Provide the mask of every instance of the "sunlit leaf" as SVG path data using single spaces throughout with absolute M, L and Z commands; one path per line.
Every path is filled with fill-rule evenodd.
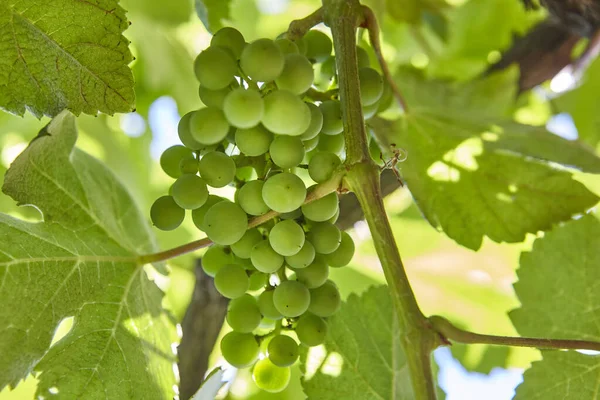
M 231 0 L 195 0 L 196 13 L 208 31 L 214 33 L 223 26 L 223 21 L 230 18 L 230 14 Z

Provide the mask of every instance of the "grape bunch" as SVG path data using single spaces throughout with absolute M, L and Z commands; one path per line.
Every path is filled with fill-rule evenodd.
M 225 361 L 237 368 L 253 367 L 253 379 L 264 391 L 279 392 L 286 387 L 290 378 L 290 366 L 298 360 L 299 346 L 316 346 L 324 343 L 327 333 L 327 319 L 339 309 L 341 303 L 338 288 L 329 278 L 329 269 L 343 267 L 351 262 L 355 249 L 352 238 L 335 226 L 339 213 L 338 195 L 333 192 L 307 204 L 307 185 L 327 182 L 341 168 L 344 151 L 342 112 L 336 89 L 337 77 L 331 39 L 323 32 L 312 30 L 296 42 L 283 37 L 275 40 L 260 39 L 247 44 L 240 32 L 232 28 L 223 28 L 213 36 L 210 46 L 198 55 L 194 64 L 195 73 L 200 83 L 199 96 L 205 107 L 184 115 L 179 122 L 178 133 L 182 144 L 167 149 L 160 158 L 162 169 L 175 180 L 168 195 L 158 198 L 150 210 L 151 220 L 159 230 L 177 229 L 190 209 L 193 222 L 213 243 L 201 259 L 204 272 L 213 277 L 216 289 L 230 301 L 226 319 L 232 330 L 223 337 L 220 346 Z M 367 119 L 391 103 L 391 92 L 378 72 L 371 67 L 367 50 L 357 47 L 361 97 Z M 211 194 L 209 188 L 221 188 L 229 185 L 236 188 L 234 201 Z M 249 229 L 249 220 L 275 211 L 278 216 Z

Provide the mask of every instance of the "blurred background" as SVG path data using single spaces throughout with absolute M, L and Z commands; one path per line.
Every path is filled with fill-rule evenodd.
M 193 58 L 210 42 L 210 35 L 197 17 L 192 0 L 122 0 L 132 24 L 125 34 L 132 42 L 131 46 L 136 59 L 131 65 L 136 79 L 137 111 L 126 115 L 92 117 L 83 115 L 78 120 L 80 135 L 77 146 L 105 162 L 129 188 L 142 210 L 148 210 L 153 200 L 167 191 L 172 179 L 163 173 L 157 161 L 163 149 L 179 142 L 176 127 L 180 116 L 201 106 L 197 93 L 197 84 L 192 68 Z M 512 289 L 520 253 L 528 249 L 533 239 L 517 245 L 496 244 L 486 240 L 479 253 L 463 248 L 430 226 L 422 217 L 406 189 L 399 189 L 386 198 L 388 212 L 407 271 L 420 304 L 426 315 L 437 314 L 445 316 L 461 326 L 477 332 L 504 335 L 517 335 L 506 313 L 519 305 Z M 462 82 L 475 79 L 501 58 L 501 53 L 512 46 L 515 35 L 522 35 L 546 16 L 543 10 L 528 12 L 518 0 L 428 0 L 416 19 L 407 21 L 393 1 L 371 0 L 366 2 L 376 11 L 380 19 L 385 55 L 393 70 L 401 66 L 421 70 L 426 78 Z M 540 355 L 533 350 L 456 345 L 436 351 L 435 358 L 440 367 L 439 382 L 450 400 L 488 399 L 493 400 L 510 400 L 525 368 Z M 563 72 L 541 86 L 518 96 L 508 116 L 519 122 L 546 127 L 553 132 L 571 140 L 583 135 L 590 146 L 597 146 L 597 141 L 587 139 L 595 124 L 593 108 L 572 107 L 578 115 L 562 111 L 560 104 L 585 104 L 590 89 L 575 89 L 564 102 L 561 93 L 577 84 L 572 74 Z M 222 23 L 234 26 L 250 41 L 260 37 L 273 37 L 286 30 L 289 22 L 313 12 L 320 4 L 317 0 L 233 0 L 229 3 L 230 17 Z M 358 221 L 349 231 L 357 244 L 357 252 L 351 266 L 331 271 L 344 297 L 385 282 L 365 222 Z M 0 173 L 4 173 L 12 161 L 49 120 L 36 120 L 31 115 L 21 118 L 0 112 Z M 194 261 L 200 252 L 172 260 L 170 282 L 165 301 L 177 319 L 181 320 L 190 301 L 195 282 Z M 275 395 L 262 394 L 253 384 L 247 371 L 227 370 L 225 376 L 229 379 L 227 399 L 304 399 L 296 366 L 292 384 L 285 392 Z M 155 231 L 162 248 L 169 248 L 199 238 L 200 234 L 188 218 L 181 227 L 171 232 Z M 33 399 L 36 381 L 32 376 L 13 391 L 0 392 L 0 400 Z M 39 217 L 34 210 L 16 207 L 11 198 L 0 194 L 0 211 L 33 221 Z M 600 86 L 600 66 L 593 64 L 582 79 L 591 88 Z M 211 366 L 224 365 L 217 350 L 211 355 Z M 581 52 L 583 38 L 572 50 Z M 515 73 L 515 91 L 519 84 Z M 580 176 L 590 182 L 592 177 Z

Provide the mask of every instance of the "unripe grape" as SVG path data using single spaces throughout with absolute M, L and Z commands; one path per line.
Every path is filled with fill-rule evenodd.
M 258 304 L 261 314 L 266 317 L 274 320 L 278 320 L 284 317 L 277 309 L 274 304 L 273 300 L 274 290 L 266 290 L 260 294 L 258 300 Z
M 203 269 L 206 274 L 212 277 L 214 277 L 219 270 L 226 265 L 234 263 L 234 258 L 233 254 L 229 248 L 223 246 L 217 245 L 211 245 L 203 255 L 201 260 Z
M 381 97 L 383 93 L 383 78 L 376 70 L 366 67 L 359 70 L 360 91 L 362 104 L 367 106 L 376 103 Z
M 332 51 L 333 47 L 331 39 L 324 33 L 320 31 L 316 30 L 311 30 L 306 33 L 302 39 L 306 47 L 306 57 L 310 60 L 314 62 L 322 62 L 326 60 L 330 55 Z
M 230 245 L 241 239 L 246 231 L 248 226 L 247 214 L 236 204 L 228 201 L 224 201 L 216 204 L 209 209 L 205 215 L 204 222 L 206 229 L 205 231 L 208 237 L 215 243 L 223 245 Z
M 311 120 L 308 128 L 304 131 L 300 137 L 301 140 L 305 141 L 317 137 L 322 128 L 323 124 L 323 116 L 320 109 L 315 105 L 311 103 L 307 103 L 311 113 Z
M 211 207 L 219 202 L 226 200 L 221 197 L 209 194 L 209 195 L 204 205 L 199 208 L 192 210 L 192 219 L 194 224 L 199 230 L 204 231 L 207 229 L 204 223 L 204 218 L 206 214 Z
M 299 316 L 307 311 L 310 301 L 310 293 L 307 287 L 303 283 L 296 281 L 284 281 L 274 289 L 273 301 L 276 308 L 283 316 L 290 318 Z
M 237 129 L 235 136 L 236 145 L 242 153 L 248 156 L 259 156 L 266 153 L 269 149 L 270 144 L 273 140 L 273 134 L 266 129 L 261 124 L 252 128 L 246 129 Z
M 314 246 L 317 253 L 326 254 L 332 253 L 334 251 L 338 248 L 341 242 L 341 232 L 336 226 L 328 222 L 321 222 L 313 225 L 311 228 L 307 238 Z
M 260 324 L 262 317 L 256 299 L 252 296 L 248 294 L 244 294 L 243 296 L 231 300 L 228 307 L 226 318 L 229 325 L 234 331 L 249 333 L 256 329 Z
M 302 316 L 298 321 L 295 331 L 301 343 L 307 346 L 317 346 L 325 342 L 327 334 L 327 325 L 323 319 L 313 314 L 308 313 Z
M 322 81 L 326 83 L 326 87 L 330 85 L 331 80 L 337 75 L 336 65 L 336 61 L 334 56 L 330 56 L 321 64 L 320 73 L 320 77 Z
M 184 174 L 179 177 L 172 186 L 172 195 L 174 200 L 181 208 L 188 209 L 196 209 L 202 206 L 208 198 L 209 193 L 205 182 L 201 178 L 194 174 Z
M 204 151 L 210 148 L 215 145 L 206 145 L 199 142 L 194 139 L 191 132 L 190 126 L 190 122 L 191 118 L 195 111 L 193 111 L 185 114 L 180 120 L 178 124 L 178 135 L 181 141 L 188 149 L 196 151 Z
M 289 136 L 277 136 L 272 142 L 270 146 L 269 151 L 271 158 L 276 165 L 284 169 L 292 168 L 300 164 L 305 155 L 305 150 L 304 145 L 299 137 Z
M 313 201 L 302 206 L 302 212 L 307 219 L 317 222 L 321 222 L 326 221 L 333 217 L 339 209 L 339 201 L 336 193 L 332 192 L 319 199 Z
M 284 65 L 284 58 L 282 53 L 272 40 L 268 39 L 259 39 L 247 45 L 242 52 L 240 59 L 240 65 L 243 71 L 252 79 L 258 81 L 267 82 L 275 80 L 282 72 Z
M 271 210 L 269 208 L 263 199 L 263 191 L 264 181 L 255 180 L 246 183 L 236 192 L 236 201 L 247 214 L 257 216 L 262 215 Z
M 358 46 L 356 46 L 358 65 L 359 69 L 369 67 L 370 65 L 370 58 L 367 51 L 362 47 Z
M 250 258 L 252 248 L 259 242 L 263 240 L 262 234 L 255 228 L 247 230 L 244 235 L 240 240 L 235 243 L 231 245 L 231 249 L 236 256 L 246 260 Z
M 198 160 L 194 158 L 185 158 L 180 161 L 180 170 L 183 175 L 182 176 L 187 174 L 191 174 L 195 175 L 198 171 Z
M 297 176 L 293 174 L 284 172 L 270 177 L 264 184 L 262 191 L 262 196 L 264 201 L 268 207 L 277 212 L 290 212 L 295 210 L 301 206 L 304 202 L 306 197 L 306 188 L 303 181 Z
M 347 232 L 343 231 L 341 233 L 341 241 L 339 246 L 336 250 L 329 254 L 325 255 L 325 259 L 328 264 L 332 267 L 336 268 L 345 266 L 349 264 L 353 257 L 355 250 L 355 245 L 353 240 Z
M 243 50 L 246 45 L 245 40 L 243 36 L 237 29 L 230 27 L 223 27 L 215 33 L 211 40 L 211 46 L 218 46 L 226 48 L 233 54 L 236 59 L 239 59 Z
M 338 155 L 342 153 L 344 149 L 345 142 L 344 135 L 340 133 L 341 134 L 335 135 L 320 135 L 319 144 L 318 142 L 317 149 L 320 151 L 333 153 Z
M 322 286 L 310 290 L 311 298 L 309 309 L 310 312 L 320 317 L 329 317 L 336 313 L 341 308 L 341 299 L 339 291 L 336 285 L 332 281 L 328 280 Z
M 251 262 L 258 271 L 265 273 L 275 273 L 283 264 L 284 258 L 274 250 L 271 247 L 268 240 L 263 240 L 256 244 L 251 251 Z
M 291 377 L 291 372 L 290 367 L 280 367 L 275 365 L 267 358 L 260 360 L 254 365 L 252 376 L 254 381 L 259 388 L 270 393 L 278 393 L 284 390 L 289 384 Z
M 264 113 L 264 103 L 259 91 L 252 89 L 247 89 L 240 87 L 230 92 L 226 97 L 224 101 L 223 108 L 224 113 L 229 123 L 238 128 L 251 128 L 258 125 Z
M 193 153 L 190 149 L 180 145 L 176 145 L 166 149 L 162 154 L 160 158 L 160 163 L 161 167 L 166 174 L 173 178 L 177 178 L 182 175 L 180 167 L 181 161 L 186 159 L 195 160 Z
M 254 271 L 250 276 L 249 279 L 249 290 L 252 291 L 256 291 L 264 288 L 267 284 L 269 279 L 269 275 L 258 271 Z
M 237 298 L 245 294 L 249 287 L 249 279 L 244 268 L 236 264 L 228 264 L 219 269 L 214 278 L 214 284 L 219 293 L 225 297 L 232 299 Z
M 379 102 L 377 112 L 382 112 L 389 108 L 391 105 L 394 99 L 394 95 L 391 87 L 385 80 L 384 83 L 383 93 Z
M 294 220 L 285 220 L 277 223 L 271 230 L 269 236 L 269 242 L 271 246 L 275 251 L 283 256 L 291 256 L 298 253 L 304 244 L 305 240 L 305 234 L 303 229 Z
M 341 105 L 338 100 L 328 100 L 321 103 L 319 107 L 322 113 L 323 117 L 323 123 L 321 132 L 327 135 L 335 135 L 340 134 L 343 130 L 343 121 L 342 116 Z
M 259 345 L 254 335 L 247 333 L 242 333 L 233 331 L 228 333 L 222 338 L 220 346 L 221 352 L 226 361 L 231 365 L 237 368 L 243 368 L 252 365 L 258 357 L 260 349 Z
M 275 44 L 284 55 L 291 54 L 295 54 L 300 52 L 296 43 L 286 38 L 282 38 L 275 40 Z
M 363 117 L 366 121 L 367 120 L 371 118 L 377 114 L 379 106 L 379 102 L 378 101 L 370 105 L 363 105 L 362 107 L 363 113 Z
M 185 210 L 176 203 L 172 196 L 161 196 L 152 205 L 150 211 L 151 220 L 156 228 L 166 231 L 172 230 L 178 227 L 183 221 L 185 217 Z
M 286 263 L 292 268 L 297 269 L 306 268 L 314 261 L 316 253 L 313 245 L 309 241 L 305 240 L 304 244 L 298 253 L 294 254 L 295 255 L 285 257 Z
M 284 213 L 280 213 L 279 216 L 282 220 L 295 219 L 301 218 L 302 217 L 302 213 L 300 208 L 297 209 L 290 212 Z
M 211 46 L 199 54 L 195 60 L 194 65 L 194 69 L 196 76 L 202 85 L 209 89 L 214 90 L 222 89 L 230 84 L 237 72 L 237 63 L 230 52 L 224 48 Z
M 329 268 L 325 262 L 322 256 L 317 256 L 314 260 L 308 267 L 296 270 L 296 276 L 298 281 L 303 283 L 307 288 L 311 289 L 316 288 L 324 284 L 327 280 L 329 276 Z
M 215 107 L 208 107 L 197 110 L 193 113 L 190 119 L 190 131 L 193 139 L 200 143 L 207 145 L 212 145 L 221 142 L 227 135 L 229 131 L 229 125 L 222 111 Z
M 215 108 L 223 109 L 224 102 L 226 97 L 231 91 L 229 85 L 224 88 L 216 90 L 211 90 L 201 85 L 200 84 L 198 92 L 200 100 L 208 107 L 217 107 Z
M 278 90 L 270 93 L 264 97 L 264 113 L 261 122 L 267 129 L 274 133 L 283 135 L 298 136 L 302 134 L 309 127 L 311 120 L 311 112 L 307 105 L 298 97 L 289 91 L 283 90 Z
M 279 76 L 275 81 L 279 89 L 286 90 L 298 95 L 305 93 L 312 85 L 314 80 L 314 71 L 311 63 L 304 55 L 298 54 L 287 54 L 285 58 L 284 68 Z
M 206 154 L 199 160 L 198 168 L 201 176 L 209 186 L 217 188 L 223 187 L 232 182 L 235 176 L 236 168 L 235 163 L 231 157 L 221 152 L 214 151 Z
M 275 365 L 281 367 L 285 367 L 293 365 L 299 357 L 299 350 L 298 345 L 295 340 L 288 336 L 284 335 L 276 335 L 270 340 L 268 347 L 268 356 L 270 361 Z
M 324 182 L 330 179 L 335 171 L 341 164 L 341 160 L 337 155 L 329 152 L 316 152 L 309 161 L 309 166 L 308 171 L 310 176 L 315 182 L 320 183 Z
M 320 136 L 318 135 L 311 139 L 307 140 L 303 141 L 303 142 L 305 149 L 305 153 L 307 153 L 317 148 L 319 142 Z

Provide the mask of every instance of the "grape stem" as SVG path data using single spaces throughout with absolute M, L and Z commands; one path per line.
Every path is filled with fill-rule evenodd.
M 319 8 L 314 12 L 306 17 L 301 19 L 292 21 L 286 33 L 286 37 L 290 40 L 295 41 L 303 37 L 311 28 L 320 23 L 323 22 L 323 8 Z
M 574 350 L 587 350 L 600 351 L 600 342 L 580 340 L 538 338 L 497 336 L 493 335 L 480 334 L 463 330 L 453 325 L 450 321 L 443 317 L 439 316 L 431 316 L 429 320 L 434 328 L 444 337 L 448 344 L 452 341 L 468 344 L 479 344 L 502 345 L 543 349 L 556 349 L 563 350 L 567 349 Z
M 203 238 L 177 247 L 160 252 L 138 256 L 136 260 L 138 264 L 143 264 L 161 262 L 187 254 L 211 245 L 213 242 L 207 238 Z M 342 179 L 346 171 L 342 167 L 328 180 L 314 187 L 307 195 L 304 204 L 307 204 L 331 193 L 340 190 Z M 279 213 L 270 210 L 268 213 L 251 219 L 248 224 L 248 229 L 256 227 L 276 217 Z

